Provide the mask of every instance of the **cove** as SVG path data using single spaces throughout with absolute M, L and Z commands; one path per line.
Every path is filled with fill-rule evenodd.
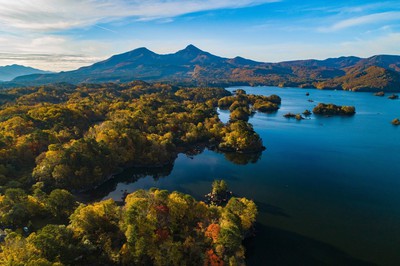
M 267 149 L 257 156 L 250 157 L 236 157 L 231 154 L 218 153 L 207 149 L 200 153 L 190 155 L 180 154 L 173 165 L 158 169 L 128 169 L 114 179 L 105 183 L 92 193 L 94 199 L 112 198 L 119 201 L 124 193 L 154 187 L 191 194 L 199 200 L 210 191 L 212 179 L 225 179 L 232 191 L 241 196 L 253 199 L 257 204 L 259 211 L 256 237 L 247 241 L 248 265 L 366 265 L 370 264 L 397 265 L 400 260 L 400 192 L 400 127 L 393 126 L 390 122 L 400 115 L 400 100 L 390 100 L 385 97 L 377 97 L 370 93 L 357 93 L 345 91 L 323 91 L 311 89 L 304 89 L 269 87 L 239 87 L 249 94 L 278 95 L 282 98 L 282 104 L 277 112 L 270 114 L 256 113 L 250 120 Z M 301 113 L 306 109 L 311 110 L 319 102 L 356 106 L 356 114 L 351 117 L 327 117 L 311 115 L 309 119 L 298 121 L 282 117 L 286 112 Z M 221 120 L 227 121 L 230 112 L 219 110 Z

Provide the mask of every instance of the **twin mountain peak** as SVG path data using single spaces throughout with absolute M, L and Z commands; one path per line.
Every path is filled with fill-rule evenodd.
M 331 58 L 324 60 L 302 60 L 273 63 L 258 62 L 240 57 L 236 57 L 231 59 L 217 56 L 202 50 L 193 45 L 189 45 L 184 49 L 172 54 L 157 54 L 144 47 L 139 48 L 122 54 L 115 55 L 106 60 L 76 70 L 52 74 L 36 74 L 17 77 L 8 85 L 14 86 L 23 85 L 36 85 L 59 82 L 78 83 L 127 82 L 134 80 L 140 80 L 158 82 L 165 82 L 182 85 L 205 86 L 256 85 L 303 87 L 313 87 L 321 89 L 341 89 L 357 91 L 400 91 L 400 56 L 394 55 L 379 55 L 368 58 L 361 58 L 352 56 L 348 57 Z

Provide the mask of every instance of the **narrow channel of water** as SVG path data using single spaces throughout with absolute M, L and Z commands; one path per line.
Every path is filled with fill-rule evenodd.
M 377 97 L 369 93 L 362 93 L 269 87 L 241 87 L 249 93 L 267 95 L 276 94 L 282 97 L 282 105 L 278 112 L 271 114 L 255 114 L 250 120 L 256 131 L 260 134 L 267 149 L 260 156 L 251 158 L 240 158 L 207 150 L 196 156 L 179 155 L 173 166 L 161 169 L 127 170 L 116 179 L 106 183 L 95 192 L 98 197 L 120 199 L 124 192 L 132 192 L 138 189 L 156 187 L 190 193 L 200 200 L 210 190 L 212 179 L 225 179 L 236 194 L 253 199 L 257 204 L 259 209 L 257 237 L 247 242 L 249 265 L 363 265 L 368 262 L 384 265 L 400 265 L 400 127 L 391 126 L 391 120 L 400 116 L 400 100 L 390 100 L 386 97 Z M 283 117 L 286 112 L 300 113 L 307 109 L 311 110 L 319 102 L 343 105 L 355 105 L 357 114 L 352 117 L 322 117 L 314 116 L 302 121 L 290 120 Z M 222 121 L 228 120 L 229 111 L 219 111 Z

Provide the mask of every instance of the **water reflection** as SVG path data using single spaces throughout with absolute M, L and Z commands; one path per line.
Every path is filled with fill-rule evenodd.
M 262 152 L 253 153 L 247 154 L 231 152 L 232 153 L 223 153 L 226 160 L 238 165 L 246 165 L 252 163 L 252 164 L 256 163 L 261 159 L 262 153 Z
M 91 201 L 97 201 L 102 199 L 109 195 L 112 192 L 117 190 L 119 184 L 132 184 L 143 178 L 152 178 L 155 182 L 161 178 L 170 176 L 174 168 L 174 163 L 164 166 L 163 167 L 143 168 L 134 167 L 125 169 L 121 173 L 116 175 L 111 179 L 88 193 L 87 192 L 88 198 L 82 200 L 90 202 Z M 226 160 L 234 164 L 239 165 L 255 164 L 257 162 L 261 159 L 262 152 L 246 154 L 231 152 L 224 152 L 216 150 L 211 150 L 218 154 L 222 154 Z M 205 152 L 205 146 L 198 146 L 185 152 L 186 157 L 193 160 L 195 156 Z M 130 191 L 120 191 L 122 196 L 127 192 L 132 192 Z
M 125 169 L 124 171 L 116 175 L 111 179 L 88 193 L 91 197 L 87 201 L 98 201 L 105 197 L 111 192 L 116 190 L 119 183 L 123 183 L 128 184 L 136 182 L 141 178 L 150 177 L 156 180 L 170 175 L 173 169 L 173 164 L 169 164 L 162 167 L 150 168 L 144 167 L 146 168 L 140 168 L 134 167 Z

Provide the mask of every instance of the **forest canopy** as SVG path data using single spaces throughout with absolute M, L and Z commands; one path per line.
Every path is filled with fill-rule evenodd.
M 149 84 L 140 81 L 126 84 L 104 84 L 98 85 L 84 84 L 77 86 L 66 84 L 59 84 L 6 90 L 1 93 L 7 96 L 0 106 L 0 184 L 3 188 L 14 187 L 25 187 L 37 182 L 43 182 L 45 188 L 61 188 L 71 190 L 84 190 L 98 185 L 120 169 L 131 166 L 159 167 L 173 162 L 178 153 L 200 144 L 230 152 L 249 153 L 262 151 L 263 147 L 261 139 L 248 122 L 246 117 L 239 116 L 225 125 L 219 120 L 216 108 L 223 97 L 232 97 L 230 92 L 220 88 L 180 88 L 162 84 Z M 246 102 L 256 103 L 267 99 L 250 96 L 237 95 L 235 101 L 241 106 L 241 98 L 246 97 Z M 279 97 L 271 96 L 267 103 L 280 102 Z M 249 106 L 243 106 L 244 112 L 250 113 Z
M 111 200 L 83 204 L 77 200 L 76 194 L 98 186 L 123 169 L 130 167 L 162 168 L 173 163 L 178 153 L 206 147 L 227 152 L 225 157 L 242 164 L 249 160 L 255 162 L 264 148 L 261 139 L 245 116 L 237 116 L 226 124 L 220 121 L 217 110 L 220 100 L 233 97 L 232 118 L 236 109 L 251 114 L 255 104 L 277 106 L 280 102 L 280 97 L 261 98 L 238 91 L 234 97 L 227 90 L 219 88 L 181 88 L 163 84 L 152 84 L 138 81 L 126 84 L 82 84 L 78 86 L 61 84 L 1 90 L 0 118 L 0 264 L 5 265 L 180 265 L 184 264 L 209 265 L 242 265 L 244 261 L 244 248 L 241 241 L 251 230 L 256 218 L 257 207 L 251 200 L 233 197 L 226 201 L 226 206 L 212 206 L 196 200 L 189 195 L 155 189 L 149 191 L 139 190 L 129 195 L 119 204 Z
M 244 248 L 241 242 L 254 224 L 257 213 L 257 208 L 253 201 L 242 198 L 231 198 L 225 207 L 209 206 L 202 202 L 197 201 L 190 196 L 177 192 L 170 193 L 164 190 L 152 189 L 148 191 L 139 190 L 127 196 L 123 206 L 119 206 L 111 199 L 86 205 L 82 204 L 75 209 L 70 217 L 67 225 L 49 224 L 26 237 L 14 232 L 9 233 L 1 246 L 0 261 L 1 265 L 225 265 L 244 265 Z

